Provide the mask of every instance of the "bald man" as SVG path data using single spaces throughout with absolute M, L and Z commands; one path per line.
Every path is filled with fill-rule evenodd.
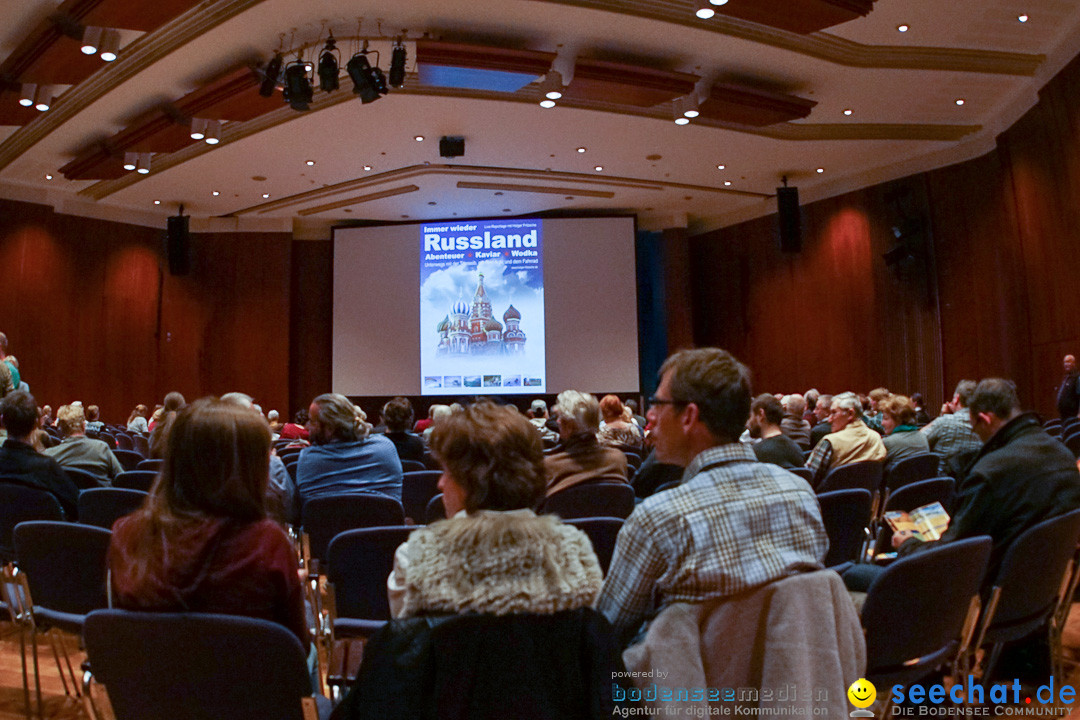
M 1075 357 L 1071 354 L 1065 356 L 1063 360 L 1065 375 L 1058 391 L 1057 402 L 1059 413 L 1062 419 L 1075 418 L 1080 414 L 1080 378 Z

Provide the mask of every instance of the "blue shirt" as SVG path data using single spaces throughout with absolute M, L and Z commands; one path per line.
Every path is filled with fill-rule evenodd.
M 382 435 L 370 435 L 365 439 L 352 442 L 333 442 L 328 444 L 307 447 L 300 452 L 297 468 L 297 487 L 302 500 L 336 494 L 367 492 L 379 492 L 400 501 L 402 489 L 402 467 L 394 444 Z

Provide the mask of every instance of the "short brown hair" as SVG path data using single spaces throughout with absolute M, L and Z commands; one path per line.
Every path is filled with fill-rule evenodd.
M 717 439 L 733 442 L 739 438 L 749 417 L 751 401 L 751 385 L 749 369 L 726 351 L 719 348 L 701 348 L 680 351 L 667 358 L 660 369 L 659 375 L 661 379 L 670 372 L 670 386 L 673 400 L 678 404 L 694 403 L 699 409 L 702 422 Z
M 413 410 L 410 401 L 404 397 L 395 397 L 389 401 L 383 406 L 381 414 L 388 431 L 393 432 L 405 432 L 411 427 L 413 418 Z
M 751 407 L 751 413 L 756 413 L 758 409 L 763 409 L 766 421 L 770 424 L 779 426 L 783 420 L 784 414 L 784 409 L 780 402 L 771 394 L 766 393 L 758 396 L 753 400 Z
M 876 402 L 880 402 L 891 395 L 890 391 L 883 387 L 879 387 L 870 391 L 869 396 L 870 399 Z
M 494 510 L 510 510 L 536 507 L 544 497 L 546 484 L 541 437 L 533 425 L 514 408 L 482 401 L 446 418 L 432 430 L 431 449 L 448 474 L 465 492 L 464 505 L 468 512 L 485 509 Z
M 891 395 L 878 402 L 878 409 L 881 413 L 890 417 L 899 425 L 915 425 L 916 412 L 914 406 L 909 398 L 903 395 Z

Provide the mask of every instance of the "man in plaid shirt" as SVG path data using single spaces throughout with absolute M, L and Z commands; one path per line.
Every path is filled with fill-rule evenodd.
M 677 352 L 661 366 L 661 381 L 648 411 L 657 461 L 686 467 L 682 485 L 646 499 L 627 520 L 619 534 L 614 556 L 597 607 L 611 622 L 624 641 L 632 637 L 645 622 L 671 601 L 696 602 L 733 595 L 800 571 L 820 569 L 828 546 L 817 499 L 806 481 L 774 465 L 758 463 L 752 449 L 737 442 L 749 416 L 751 397 L 749 370 L 723 349 L 706 348 Z

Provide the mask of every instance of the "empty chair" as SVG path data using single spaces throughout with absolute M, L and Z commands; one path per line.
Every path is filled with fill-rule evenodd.
M 334 595 L 335 618 L 331 619 L 334 638 L 364 636 L 391 617 L 387 594 L 387 579 L 393 569 L 393 559 L 396 549 L 407 540 L 414 528 L 405 526 L 364 528 L 346 531 L 334 537 L 326 551 L 324 568 L 328 584 Z M 380 621 L 375 623 L 359 621 Z
M 405 472 L 403 476 L 402 491 L 402 504 L 406 517 L 418 522 L 423 519 L 425 510 L 428 503 L 439 491 L 437 487 L 442 471 L 426 470 L 412 472 Z
M 603 517 L 628 518 L 634 508 L 634 492 L 630 484 L 598 482 L 593 482 L 573 486 L 549 496 L 543 504 L 542 512 L 558 514 L 564 520 L 576 518 Z
M 102 483 L 98 476 L 87 471 L 72 467 L 63 467 L 64 472 L 79 490 L 102 487 Z
M 910 512 L 920 507 L 939 501 L 946 510 L 950 510 L 956 481 L 949 477 L 941 477 L 912 483 L 904 486 L 889 496 L 882 510 L 881 517 L 887 512 L 897 511 Z M 874 554 L 889 552 L 891 548 L 892 529 L 886 522 L 880 522 L 874 546 Z
M 428 470 L 427 466 L 422 461 L 403 459 L 401 461 L 403 472 L 419 472 Z
M 133 470 L 119 474 L 113 481 L 113 488 L 119 488 L 147 492 L 151 489 L 152 485 L 158 474 L 156 470 Z
M 865 461 L 839 466 L 829 471 L 816 490 L 818 494 L 838 490 L 859 488 L 868 490 L 872 494 L 876 494 L 880 488 L 883 472 L 883 466 L 881 462 L 873 461 Z
M 18 523 L 34 520 L 51 520 L 58 521 L 64 519 L 64 513 L 57 499 L 50 493 L 42 489 L 24 486 L 17 480 L 10 481 L 0 477 L 0 564 L 5 564 L 16 559 L 13 541 L 13 530 Z
M 143 459 L 142 455 L 132 449 L 121 449 L 117 448 L 113 453 L 125 471 L 135 470 L 139 464 Z M 130 445 L 130 438 L 128 442 Z
M 868 588 L 860 619 L 866 632 L 867 663 L 865 677 L 880 688 L 916 682 L 963 651 L 978 608 L 977 597 L 990 555 L 991 539 L 986 535 L 937 545 L 897 561 L 886 568 Z
M 1055 617 L 1060 602 L 1071 602 L 1071 597 L 1063 597 L 1063 580 L 1080 540 L 1080 509 L 1042 522 L 1026 530 L 1008 547 L 993 583 L 991 594 L 980 622 L 978 639 L 972 650 L 987 642 L 992 646 L 982 674 L 984 685 L 989 685 L 1002 649 L 1006 643 L 1022 639 L 1042 629 L 1049 621 L 1052 658 L 1056 664 L 1060 656 L 1060 627 L 1054 627 L 1056 622 L 1062 622 L 1065 618 Z
M 125 432 L 118 432 L 115 434 L 117 445 L 117 450 L 126 450 L 133 451 L 134 449 L 131 435 Z M 122 459 L 120 464 L 123 464 Z
M 439 520 L 446 519 L 446 510 L 443 501 L 443 495 L 439 493 L 429 501 L 424 514 L 424 520 L 425 524 L 430 524 Z
M 158 459 L 145 459 L 140 461 L 136 467 L 137 470 L 153 470 L 155 471 L 160 470 L 164 460 Z
M 844 563 L 857 561 L 863 544 L 866 538 L 871 518 L 872 495 L 868 490 L 860 488 L 821 493 L 817 496 L 821 510 L 822 518 L 829 541 L 829 547 L 825 562 L 826 567 L 834 567 Z
M 329 714 L 329 702 L 313 695 L 302 645 L 293 633 L 277 623 L 256 618 L 198 613 L 147 613 L 118 610 L 100 610 L 87 616 L 84 635 L 94 681 L 104 684 L 117 720 L 218 720 L 315 720 Z
M 136 451 L 142 458 L 148 458 L 150 454 L 148 440 L 146 436 L 138 434 L 134 434 L 132 437 L 132 449 Z
M 603 572 L 606 576 L 612 558 L 618 533 L 624 523 L 622 519 L 611 517 L 597 517 L 593 518 L 581 518 L 566 520 L 567 524 L 572 525 L 582 530 L 589 537 Z
M 113 488 L 97 488 L 89 489 L 81 493 L 79 497 L 79 523 L 110 529 L 116 520 L 134 512 L 142 506 L 148 496 L 147 492 L 131 489 Z
M 902 487 L 911 483 L 936 477 L 938 473 L 939 456 L 932 453 L 922 453 L 901 460 L 891 467 L 885 474 L 885 486 L 888 492 L 891 493 Z
M 304 503 L 301 512 L 305 552 L 308 559 L 321 560 L 325 558 L 328 545 L 335 536 L 345 531 L 353 529 L 404 525 L 404 514 L 401 503 L 390 497 L 376 493 L 356 493 L 312 498 Z

